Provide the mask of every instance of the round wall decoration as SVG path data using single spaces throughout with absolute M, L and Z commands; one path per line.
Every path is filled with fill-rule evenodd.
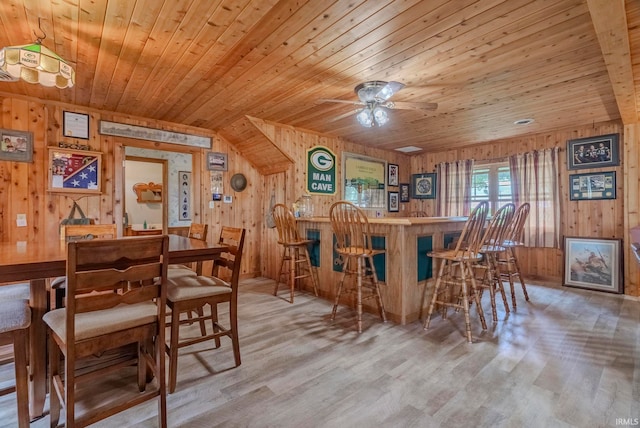
M 247 185 L 247 181 L 246 177 L 242 174 L 241 173 L 237 173 L 232 176 L 230 180 L 230 184 L 233 190 L 237 192 L 241 192 L 245 189 Z

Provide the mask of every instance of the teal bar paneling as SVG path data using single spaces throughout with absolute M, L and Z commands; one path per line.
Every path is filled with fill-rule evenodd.
M 386 282 L 386 253 L 385 253 L 374 256 L 374 264 L 379 281 Z M 343 272 L 343 264 L 338 254 L 335 249 L 336 247 L 336 240 L 335 235 L 332 235 L 333 249 L 333 271 L 338 272 Z M 384 236 L 372 236 L 371 239 L 373 249 L 385 249 L 386 245 L 386 240 Z
M 316 267 L 320 267 L 320 231 L 316 229 L 306 229 L 306 239 L 314 241 L 308 245 L 308 248 L 311 265 Z
M 417 238 L 417 281 L 423 281 L 432 277 L 433 262 L 431 257 L 426 256 L 428 252 L 433 250 L 433 236 L 421 236 Z
M 461 233 L 462 232 L 451 232 L 449 233 L 445 233 L 443 239 L 443 248 L 448 248 L 450 244 L 454 242 L 456 239 L 460 237 Z

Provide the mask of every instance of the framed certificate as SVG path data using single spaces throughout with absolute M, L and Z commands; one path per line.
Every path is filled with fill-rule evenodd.
M 76 113 L 65 111 L 63 113 L 63 135 L 67 137 L 83 139 L 89 139 L 89 126 L 90 118 L 89 114 Z

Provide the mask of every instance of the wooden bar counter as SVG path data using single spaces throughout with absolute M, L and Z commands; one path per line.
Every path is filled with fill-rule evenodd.
M 378 275 L 383 283 L 381 291 L 388 319 L 399 324 L 415 322 L 426 310 L 421 308 L 425 291 L 428 298 L 432 290 L 432 260 L 426 255 L 429 250 L 443 248 L 458 235 L 464 226 L 467 217 L 395 217 L 391 218 L 369 218 L 375 248 L 385 248 L 386 253 L 375 262 Z M 299 227 L 302 236 L 317 241 L 311 251 L 312 264 L 317 267 L 319 295 L 330 300 L 334 300 L 342 274 L 339 264 L 335 263 L 336 256 L 333 250 L 333 235 L 329 218 L 325 217 L 298 218 Z M 365 302 L 365 310 L 376 314 L 375 307 Z

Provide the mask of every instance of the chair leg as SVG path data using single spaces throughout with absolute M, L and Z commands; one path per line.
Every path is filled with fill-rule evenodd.
M 210 304 L 211 318 L 212 323 L 213 331 L 214 334 L 219 333 L 221 330 L 218 323 L 218 318 L 217 305 L 215 304 Z M 214 339 L 215 346 L 216 348 L 220 348 L 221 344 L 219 335 L 218 337 L 217 335 Z
M 288 248 L 283 246 L 283 248 L 280 267 L 279 270 L 276 280 L 274 291 L 274 296 L 276 296 L 278 290 L 281 277 L 285 261 L 287 258 Z
M 440 259 L 440 267 L 437 275 L 433 293 L 429 306 L 426 318 L 423 325 L 423 329 L 428 329 L 429 327 L 431 316 L 434 310 L 440 285 L 443 277 L 443 273 L 445 269 L 447 262 L 445 259 Z
M 344 263 L 343 266 L 343 273 L 341 281 L 339 283 L 334 304 L 332 311 L 332 314 L 330 318 L 332 321 L 335 320 L 336 315 L 339 302 L 343 288 L 344 282 L 346 278 L 348 269 L 348 265 L 350 258 L 347 258 Z
M 296 266 L 298 258 L 298 247 L 294 248 L 290 248 L 289 255 L 289 277 L 288 279 L 290 291 L 290 303 L 294 304 L 294 295 L 296 279 Z
M 173 307 L 171 317 L 171 333 L 169 351 L 169 379 L 168 392 L 172 394 L 175 390 L 177 381 L 177 374 L 178 354 L 180 314 L 176 307 Z
M 317 281 L 311 264 L 310 256 L 308 250 L 308 249 L 305 245 L 304 250 L 304 256 L 306 257 L 306 261 L 309 273 L 313 287 L 315 296 L 317 297 L 318 295 Z
M 360 333 L 362 332 L 362 276 L 364 268 L 364 259 L 358 256 L 357 261 L 356 288 L 356 297 L 357 327 L 357 332 Z
M 28 380 L 27 367 L 27 353 L 28 351 L 26 329 L 14 330 L 13 337 L 14 359 L 16 392 L 18 424 L 19 428 L 28 428 L 30 423 L 29 408 Z
M 522 276 L 520 267 L 515 253 L 515 249 L 514 248 L 510 248 L 511 254 L 519 280 L 521 284 L 522 288 L 525 298 L 526 301 L 530 301 L 530 299 L 527 292 L 525 283 Z
M 481 304 L 479 291 L 473 272 L 472 267 L 470 262 L 467 266 L 469 273 L 471 283 L 472 291 L 473 291 L 476 304 L 476 308 L 479 317 L 481 321 L 482 329 L 485 330 L 487 329 L 486 319 L 485 318 L 483 309 Z M 464 262 L 461 266 L 461 270 L 465 268 Z
M 52 337 L 49 335 L 49 359 L 50 381 L 50 385 L 49 390 L 50 394 L 50 423 L 51 427 L 57 427 L 60 417 L 61 402 L 60 401 L 60 394 L 64 394 L 64 392 L 58 388 L 58 384 L 56 380 L 60 377 L 60 352 L 57 345 Z
M 241 365 L 241 360 L 240 351 L 238 330 L 237 315 L 237 305 L 235 305 L 230 302 L 229 312 L 230 322 L 231 337 L 234 356 L 236 367 Z
M 510 314 L 510 310 L 507 299 L 506 293 L 502 279 L 499 263 L 497 258 L 498 254 L 493 252 L 490 257 L 490 260 L 494 270 L 494 274 L 495 280 L 501 294 L 506 314 Z

